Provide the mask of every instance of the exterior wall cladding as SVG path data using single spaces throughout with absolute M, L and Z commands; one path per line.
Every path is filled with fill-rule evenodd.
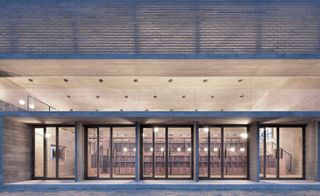
M 0 59 L 47 58 L 206 58 L 210 59 L 221 58 L 320 58 L 320 30 L 319 26 L 320 14 L 320 1 L 316 0 L 299 1 L 295 0 L 246 0 L 240 1 L 232 0 L 228 1 L 192 0 L 135 0 L 111 1 L 95 0 L 65 1 L 47 0 L 37 1 L 13 0 L 9 1 L 0 0 Z M 84 113 L 60 112 L 43 113 L 19 111 L 13 112 L 2 111 L 0 115 L 0 163 L 1 167 L 0 176 L 0 190 L 5 183 L 27 180 L 32 179 L 33 166 L 32 153 L 32 132 L 30 127 L 25 124 L 6 119 L 6 117 L 85 117 L 91 118 L 102 117 L 146 117 L 154 114 L 154 117 L 192 117 L 199 118 L 246 117 L 250 118 L 259 117 L 301 117 L 319 119 L 320 112 L 288 112 L 284 113 L 268 112 L 263 113 L 253 112 L 242 113 L 238 112 L 213 112 L 203 113 L 199 112 L 163 113 L 142 112 L 107 113 L 92 112 Z M 306 123 L 305 138 L 305 179 L 319 181 L 320 177 L 319 162 L 320 145 L 319 122 L 315 120 Z M 259 122 L 249 124 L 249 165 L 248 180 L 259 181 L 260 162 L 259 155 Z M 84 179 L 85 162 L 84 147 L 85 136 L 83 126 L 76 122 L 75 153 L 75 180 L 79 181 Z M 198 180 L 198 153 L 194 154 L 194 181 Z M 137 137 L 135 170 L 139 171 L 139 139 L 142 137 Z M 194 132 L 194 144 L 196 149 L 199 144 L 197 132 Z M 2 109 L 14 107 L 3 103 Z M 134 179 L 140 180 L 138 171 Z M 136 130 L 136 137 L 141 134 Z M 195 123 L 195 131 L 199 124 Z

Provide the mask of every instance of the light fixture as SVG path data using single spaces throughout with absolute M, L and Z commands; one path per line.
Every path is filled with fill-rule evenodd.
M 187 151 L 190 152 L 191 152 L 191 147 L 188 147 Z
M 121 109 L 120 109 L 121 112 L 125 110 Z
M 51 137 L 51 134 L 50 133 L 46 133 L 45 136 L 45 138 L 47 138 Z
M 136 148 L 134 148 L 134 152 L 136 152 Z
M 240 136 L 242 139 L 247 139 L 248 138 L 248 134 L 246 133 L 241 133 Z
M 240 148 L 240 151 L 243 152 L 245 151 L 245 148 L 241 147 L 243 148 Z
M 19 101 L 20 106 L 21 105 L 25 105 L 25 100 L 21 99 Z
M 145 134 L 143 132 L 142 137 L 145 137 Z
M 150 150 L 150 152 L 153 152 L 153 147 L 151 147 Z
M 123 149 L 123 152 L 127 152 L 128 150 L 125 146 Z
M 208 133 L 209 132 L 209 128 L 208 127 L 204 127 L 206 128 L 203 128 L 204 132 Z
M 197 112 L 199 110 L 197 109 L 193 110 Z
M 30 104 L 29 105 L 30 110 L 31 109 L 35 109 L 35 105 L 32 103 Z
M 229 151 L 234 152 L 235 152 L 235 148 L 234 147 L 230 147 L 232 148 L 229 148 Z
M 154 132 L 157 133 L 159 129 L 158 127 L 154 127 Z
M 160 152 L 164 152 L 164 148 L 162 146 L 160 150 L 162 151 Z
M 177 151 L 180 152 L 181 150 L 180 146 L 179 148 L 178 146 Z
M 219 151 L 218 150 L 217 146 L 216 148 L 215 146 L 213 150 L 215 151 L 213 152 L 215 152 Z
M 204 151 L 207 152 L 208 150 L 207 146 L 206 148 L 205 146 Z

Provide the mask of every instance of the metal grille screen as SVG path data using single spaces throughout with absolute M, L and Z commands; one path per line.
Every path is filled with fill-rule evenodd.
M 0 54 L 35 54 L 39 53 L 46 54 L 255 54 L 259 53 L 270 54 L 320 54 L 320 1 L 296 0 L 226 0 L 222 1 L 210 0 L 80 0 L 74 1 L 52 0 L 0 0 Z

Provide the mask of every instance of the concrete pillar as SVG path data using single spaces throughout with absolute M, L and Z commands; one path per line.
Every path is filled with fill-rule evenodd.
M 320 181 L 320 124 L 319 120 L 314 122 L 310 123 L 306 126 L 305 133 L 305 176 L 306 180 L 309 180 Z
M 199 180 L 199 126 L 198 122 L 195 122 L 193 126 L 193 145 L 194 143 L 193 150 L 193 180 L 196 182 L 200 181 Z
M 75 181 L 78 182 L 85 179 L 84 170 L 85 172 L 85 147 L 84 149 L 85 141 L 85 133 L 82 123 L 76 122 L 75 125 Z
M 135 156 L 135 180 L 136 182 L 140 181 L 140 137 L 141 139 L 140 124 L 138 123 L 136 123 L 135 128 L 136 144 L 135 149 L 136 147 Z
M 259 177 L 260 169 L 260 159 L 259 140 L 259 124 L 258 122 L 254 122 L 249 125 L 248 137 L 249 147 L 248 151 L 249 157 L 249 180 L 257 182 L 259 182 L 260 176 Z
M 0 193 L 3 188 L 3 161 L 4 163 L 3 156 L 3 143 L 4 127 L 3 117 L 4 116 L 0 115 Z

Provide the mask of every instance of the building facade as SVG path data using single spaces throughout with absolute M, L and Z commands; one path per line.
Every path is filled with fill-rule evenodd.
M 98 181 L 101 186 L 111 186 L 115 182 L 137 181 L 132 186 L 136 188 L 146 186 L 142 182 L 146 181 L 157 184 L 158 180 L 176 180 L 188 182 L 190 187 L 201 186 L 189 181 L 211 183 L 222 180 L 227 180 L 256 182 L 254 186 L 276 180 L 290 181 L 297 180 L 305 186 L 320 189 L 320 127 L 320 14 L 320 2 L 315 0 L 302 1 L 294 0 L 253 0 L 235 1 L 180 0 L 68 1 L 45 0 L 41 2 L 14 0 L 1 3 L 0 12 L 0 150 L 0 184 L 3 189 L 32 187 L 36 188 L 54 180 L 54 186 L 66 187 L 66 182 L 85 187 Z

